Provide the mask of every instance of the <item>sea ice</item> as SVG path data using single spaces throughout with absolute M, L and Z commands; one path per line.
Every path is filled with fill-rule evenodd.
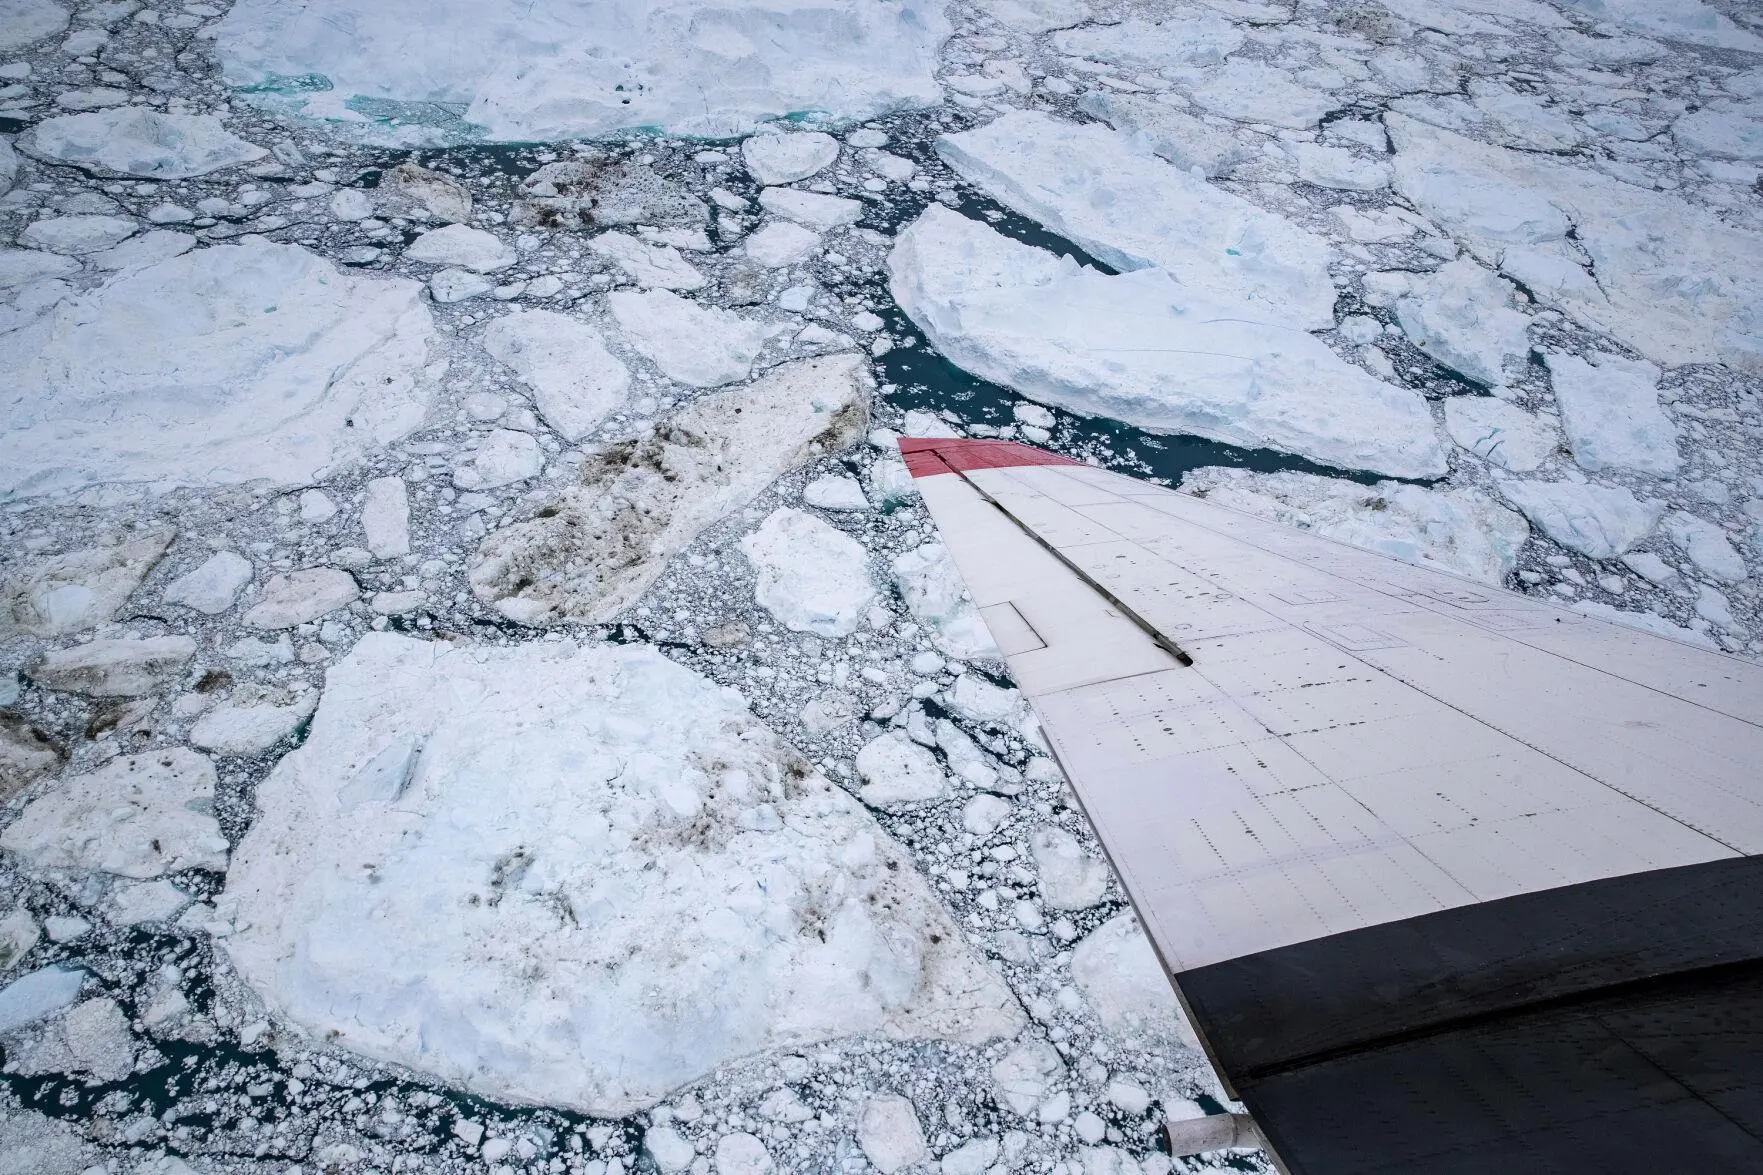
M 168 584 L 162 597 L 165 604 L 185 606 L 206 615 L 219 615 L 231 607 L 239 592 L 254 576 L 250 561 L 233 551 L 221 551 L 211 556 L 199 566 Z
M 1334 290 L 1327 242 L 1290 221 L 1175 168 L 1135 146 L 1128 137 L 1098 124 L 1077 124 L 1034 112 L 1011 111 L 984 127 L 937 139 L 937 151 L 957 172 L 1014 210 L 1038 221 L 1120 272 L 1160 267 L 1186 290 L 1264 321 L 1318 330 L 1333 325 Z
M 815 455 L 837 451 L 862 434 L 871 379 L 861 356 L 844 355 L 784 364 L 748 386 L 695 400 L 641 437 L 615 445 L 584 463 L 579 481 L 538 517 L 514 524 L 487 537 L 468 572 L 477 597 L 522 624 L 557 619 L 602 620 L 618 614 L 655 580 L 670 558 L 716 520 L 747 503 L 777 477 Z
M 1116 915 L 1086 936 L 1071 953 L 1071 978 L 1108 1031 L 1143 1047 L 1174 1043 L 1199 1052 L 1199 1043 L 1176 999 L 1160 963 L 1134 915 L 1129 911 Z
M 1539 467 L 1560 444 L 1560 438 L 1553 428 L 1535 415 L 1506 401 L 1490 396 L 1455 395 L 1447 398 L 1444 407 L 1447 432 L 1457 444 L 1496 465 L 1515 472 L 1530 472 Z
M 608 296 L 608 309 L 632 345 L 655 363 L 670 378 L 695 387 L 715 387 L 745 379 L 765 340 L 765 325 L 719 308 L 699 305 L 666 290 L 635 291 L 616 291 Z
M 761 191 L 758 202 L 766 211 L 818 231 L 827 231 L 844 225 L 855 224 L 862 216 L 863 206 L 859 201 L 787 187 L 768 187 Z
M 1499 586 L 1516 568 L 1518 554 L 1530 532 L 1523 519 L 1474 488 L 1432 489 L 1387 481 L 1371 487 L 1343 480 L 1289 472 L 1264 474 L 1211 466 L 1188 473 L 1181 484 L 1186 492 L 1205 491 L 1207 500 L 1401 559 Z
M 806 504 L 822 509 L 834 511 L 867 511 L 871 506 L 861 486 L 854 478 L 844 475 L 824 475 L 809 482 L 803 489 L 803 500 Z
M 976 5 L 1006 27 L 1023 34 L 1034 35 L 1054 29 L 1070 27 L 1090 20 L 1091 14 L 1088 5 L 1082 0 L 977 0 Z
M 1214 128 L 1200 119 L 1155 98 L 1112 93 L 1098 88 L 1084 95 L 1078 105 L 1079 109 L 1148 147 L 1155 154 L 1185 172 L 1198 167 L 1206 177 L 1230 174 L 1236 165 L 1252 157 L 1253 152 L 1231 134 Z
M 27 248 L 66 255 L 88 254 L 111 248 L 137 232 L 136 222 L 129 218 L 105 215 L 46 216 L 33 222 L 18 234 L 18 244 Z
M 1507 481 L 1499 483 L 1499 491 L 1555 542 L 1595 559 L 1608 559 L 1624 554 L 1654 531 L 1665 510 L 1663 502 L 1639 499 L 1627 489 L 1566 480 L 1552 482 L 1530 481 Z
M 1412 294 L 1396 302 L 1397 322 L 1419 350 L 1467 378 L 1486 387 L 1503 386 L 1523 368 L 1530 351 L 1527 317 L 1512 308 L 1514 291 L 1510 283 L 1466 256 L 1446 264 L 1429 277 L 1415 279 Z
M 913 617 L 929 629 L 934 643 L 945 655 L 962 660 L 999 658 L 994 640 L 967 592 L 959 572 L 942 542 L 927 542 L 894 558 L 889 565 L 895 584 Z
M 53 0 L 0 0 L 0 50 L 8 52 L 26 47 L 55 34 L 66 28 L 69 22 L 69 10 Z
M 1405 477 L 1437 477 L 1447 470 L 1447 457 L 1421 395 L 1381 381 L 1345 361 L 1305 331 L 1244 317 L 1240 304 L 1206 300 L 1159 269 L 1108 276 L 1024 244 L 935 204 L 899 236 L 889 260 L 890 286 L 896 300 L 944 356 L 968 371 L 1046 404 L 1162 432 L 1194 434 L 1245 447 L 1282 449 L 1326 464 Z
M 815 516 L 787 507 L 772 512 L 756 531 L 741 540 L 741 549 L 757 573 L 756 600 L 785 628 L 828 638 L 844 637 L 853 632 L 876 597 L 867 568 L 867 554 L 859 542 Z
M 583 322 L 549 310 L 515 312 L 496 319 L 483 334 L 484 351 L 516 372 L 533 391 L 535 404 L 547 423 L 567 440 L 575 441 L 624 404 L 630 389 L 630 375 L 625 365 L 608 351 L 599 330 Z
M 178 746 L 113 759 L 92 773 L 68 779 L 31 803 L 0 837 L 0 844 L 32 870 L 64 869 L 100 872 L 136 879 L 148 879 L 188 869 L 226 870 L 228 844 L 212 814 L 216 774 L 208 758 Z
M 103 546 L 79 549 L 57 555 L 29 557 L 9 563 L 0 591 L 0 634 L 16 631 L 42 636 L 60 636 L 111 620 L 170 546 L 176 532 L 160 528 Z
M 627 1115 L 729 1061 L 766 1049 L 861 1033 L 979 1042 L 1016 1033 L 1024 1019 L 999 978 L 970 946 L 901 851 L 864 811 L 758 723 L 737 696 L 643 646 L 551 644 L 476 648 L 369 633 L 331 673 L 309 737 L 256 789 L 260 814 L 236 852 L 221 905 L 238 911 L 225 947 L 240 973 L 287 1023 L 366 1055 L 416 1068 L 488 1099 L 567 1106 L 600 1117 Z
M 742 158 L 747 170 L 756 182 L 763 186 L 793 183 L 817 174 L 836 160 L 840 150 L 838 141 L 828 134 L 810 131 L 791 133 L 762 133 L 749 136 L 741 145 Z
M 532 434 L 512 429 L 495 429 L 485 436 L 473 452 L 470 461 L 454 469 L 453 484 L 462 489 L 479 491 L 498 488 L 535 477 L 543 470 L 546 454 Z
M 1683 511 L 1674 511 L 1664 516 L 1663 529 L 1674 545 L 1685 553 L 1700 571 L 1724 583 L 1739 583 L 1746 579 L 1748 574 L 1744 561 L 1726 533 L 1719 526 Z
M 266 480 L 279 485 L 307 485 L 410 431 L 423 421 L 433 384 L 424 369 L 435 330 L 415 282 L 342 272 L 304 247 L 260 242 L 212 246 L 118 276 L 15 333 L 0 351 L 0 399 L 6 423 L 0 435 L 0 501 L 112 482 L 143 483 L 156 488 Z
M 367 551 L 376 558 L 387 559 L 407 555 L 410 547 L 408 488 L 401 477 L 383 477 L 370 480 L 366 485 L 361 514 L 361 524 Z
M 698 290 L 708 284 L 708 279 L 681 256 L 677 248 L 665 244 L 648 242 L 621 232 L 605 232 L 590 240 L 590 248 L 619 266 L 641 287 L 665 290 Z
M 1659 405 L 1657 386 L 1661 373 L 1653 364 L 1597 353 L 1586 359 L 1564 354 L 1549 353 L 1545 355 L 1570 448 L 1577 463 L 1587 470 L 1626 469 L 1672 477 L 1681 468 L 1677 427 Z
M 778 220 L 769 223 L 747 238 L 744 247 L 747 256 L 760 265 L 770 268 L 782 268 L 797 264 L 816 253 L 820 245 L 820 236 L 816 233 L 790 221 Z
M 269 630 L 289 628 L 316 620 L 354 602 L 360 595 L 358 584 L 350 573 L 342 569 L 325 567 L 300 570 L 272 576 L 265 585 L 260 600 L 244 614 L 243 621 L 250 627 Z
M 7 802 L 25 788 L 59 771 L 65 758 L 64 752 L 47 734 L 18 715 L 9 711 L 0 710 L 0 802 Z
M 95 697 L 141 697 L 155 692 L 184 667 L 196 653 L 196 642 L 188 636 L 173 635 L 144 638 L 101 639 L 64 649 L 51 650 L 43 654 L 30 668 L 32 678 L 48 688 Z
M 1188 87 L 1190 95 L 1200 106 L 1231 119 L 1302 130 L 1314 128 L 1322 116 L 1334 108 L 1337 102 L 1326 92 L 1303 85 L 1286 72 L 1259 61 L 1234 58 L 1208 72 Z
M 1172 67 L 1216 65 L 1245 43 L 1245 33 L 1230 21 L 1190 9 L 1166 15 L 1156 20 L 1136 16 L 1115 24 L 1073 29 L 1055 34 L 1050 40 L 1054 48 L 1066 55 L 1093 59 L 1136 70 L 1158 70 Z
M 87 974 L 82 970 L 57 965 L 37 969 L 13 981 L 0 991 L 0 1034 L 8 1034 L 73 1005 L 77 1000 Z
M 1056 910 L 1073 911 L 1086 909 L 1098 903 L 1106 893 L 1109 876 L 1108 866 L 1102 861 L 1087 854 L 1072 833 L 1058 826 L 1048 825 L 1034 829 L 1029 838 L 1041 896 L 1047 906 Z
M 45 251 L 10 248 L 0 248 L 0 289 L 11 289 L 45 280 L 70 276 L 81 269 L 80 262 L 72 258 Z
M 858 793 L 863 802 L 873 807 L 887 809 L 942 798 L 948 791 L 944 772 L 931 753 L 915 743 L 903 732 L 891 731 L 873 739 L 858 752 L 854 765 L 862 783 Z
M 1017 1115 L 1028 1116 L 1062 1084 L 1066 1075 L 1065 1065 L 1058 1052 L 1049 1044 L 1040 1040 L 1030 1039 L 1019 1045 L 993 1065 L 991 1072 L 994 1088 L 1000 1101 Z
M 267 151 L 229 133 L 215 116 L 157 112 L 146 106 L 124 106 L 111 109 L 53 117 L 39 122 L 18 139 L 18 148 L 28 154 L 54 163 L 75 166 L 102 174 L 160 180 L 187 179 L 263 158 Z
M 869 1098 L 858 1111 L 857 1138 L 864 1155 L 881 1175 L 892 1175 L 930 1157 L 921 1125 L 911 1102 L 896 1093 Z
M 1300 142 L 1287 145 L 1287 150 L 1294 156 L 1299 180 L 1324 188 L 1363 192 L 1378 192 L 1390 186 L 1393 176 L 1389 163 L 1367 159 L 1345 148 Z
M 73 1073 L 87 1075 L 95 1083 L 117 1082 L 129 1076 L 135 1068 L 135 1045 L 122 1010 L 114 1000 L 100 997 L 80 1003 L 53 1020 L 44 1023 L 7 1042 L 7 1071 L 30 1075 Z
M 1696 156 L 1732 159 L 1763 164 L 1763 108 L 1754 101 L 1748 108 L 1721 109 L 1706 107 L 1680 118 L 1673 124 L 1672 133 L 1680 146 Z
M 1612 22 L 1668 39 L 1763 54 L 1763 38 L 1744 30 L 1701 0 L 1560 0 L 1563 5 L 1593 19 Z
M 1745 370 L 1763 370 L 1763 236 L 1731 225 L 1673 193 L 1654 192 L 1544 156 L 1496 147 L 1392 113 L 1385 120 L 1396 147 L 1397 189 L 1466 244 L 1480 260 L 1524 283 L 1539 299 L 1554 304 L 1592 328 L 1608 332 L 1658 363 L 1723 362 Z
M 363 124 L 360 103 L 444 104 L 463 108 L 461 131 L 489 140 L 532 142 L 601 137 L 622 130 L 650 129 L 714 138 L 744 134 L 770 119 L 812 110 L 857 121 L 911 106 L 936 105 L 943 96 L 933 77 L 937 52 L 951 31 L 940 0 L 907 0 L 883 5 L 852 0 L 756 0 L 738 5 L 700 0 L 641 0 L 588 8 L 563 0 L 327 0 L 291 8 L 274 0 L 242 0 L 220 21 L 215 46 L 227 81 L 279 99 L 309 115 Z
M 318 699 L 311 693 L 298 696 L 291 704 L 279 705 L 266 701 L 251 703 L 231 702 L 217 706 L 201 717 L 190 730 L 189 743 L 199 749 L 225 755 L 253 755 L 262 753 L 298 728 L 312 713 Z
M 455 223 L 423 233 L 404 249 L 404 257 L 409 260 L 442 266 L 462 268 L 478 273 L 489 273 L 506 268 L 518 261 L 518 254 L 492 233 Z

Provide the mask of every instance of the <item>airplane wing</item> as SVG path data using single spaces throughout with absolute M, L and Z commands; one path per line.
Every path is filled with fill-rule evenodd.
M 1121 880 L 1222 1080 L 1249 1107 L 1278 1164 L 1295 1175 L 1390 1172 L 1763 1170 L 1763 667 L 1304 533 L 1125 476 L 1008 442 L 909 438 L 900 446 L 928 509 Z

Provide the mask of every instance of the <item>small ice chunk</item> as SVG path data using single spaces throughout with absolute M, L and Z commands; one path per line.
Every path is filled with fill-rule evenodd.
M 714 1153 L 714 1175 L 771 1175 L 775 1168 L 771 1155 L 761 1140 L 754 1133 L 736 1132 L 722 1136 L 718 1141 Z
M 225 871 L 228 845 L 212 812 L 216 774 L 208 758 L 184 748 L 174 747 L 114 759 L 89 774 L 66 780 L 56 789 L 33 801 L 0 837 L 0 844 L 31 869 L 72 869 L 102 872 L 135 879 L 148 879 L 193 868 Z
M 1129 911 L 1114 916 L 1084 938 L 1072 952 L 1071 978 L 1107 1030 L 1144 1048 L 1173 1043 L 1200 1052 L 1199 1042 L 1182 1011 L 1162 967 L 1135 916 Z
M 404 250 L 405 259 L 424 263 L 471 270 L 476 273 L 492 273 L 508 267 L 518 261 L 518 253 L 492 233 L 460 224 L 451 224 L 423 233 Z
M 317 702 L 317 695 L 308 693 L 297 697 L 291 704 L 278 705 L 267 702 L 252 704 L 226 703 L 215 707 L 197 721 L 190 731 L 189 742 L 199 749 L 226 755 L 252 755 L 261 754 L 292 733 L 312 714 Z
M 939 542 L 929 542 L 894 558 L 889 565 L 898 589 L 913 617 L 931 629 L 933 642 L 947 655 L 959 660 L 997 658 L 998 652 L 989 631 L 967 593 L 964 583 L 945 546 Z
M 859 1111 L 857 1125 L 858 1142 L 864 1154 L 881 1175 L 891 1175 L 930 1157 L 922 1129 L 912 1103 L 902 1096 L 891 1094 L 869 1098 Z
M 250 627 L 269 630 L 289 628 L 318 619 L 354 602 L 361 595 L 356 580 L 346 571 L 334 568 L 312 568 L 273 576 L 266 584 L 261 599 L 244 614 L 243 622 Z
M 7 1070 L 24 1074 L 73 1073 L 88 1075 L 95 1084 L 121 1081 L 134 1071 L 135 1045 L 122 1010 L 116 1002 L 107 998 L 95 998 L 84 1002 L 11 1044 L 8 1049 Z
M 299 495 L 298 502 L 301 521 L 310 524 L 323 523 L 336 515 L 338 509 L 333 499 L 321 490 L 309 489 Z
M 493 430 L 481 442 L 469 462 L 454 471 L 453 484 L 462 489 L 478 491 L 497 488 L 535 477 L 542 471 L 545 461 L 544 451 L 535 438 L 525 432 L 505 428 Z
M 1187 86 L 1189 94 L 1198 105 L 1236 121 L 1260 123 L 1300 130 L 1314 129 L 1321 117 L 1338 105 L 1328 92 L 1302 84 L 1286 71 L 1263 62 L 1240 58 L 1232 58 L 1202 75 L 1200 80 Z
M 1009 802 L 1000 796 L 984 793 L 970 799 L 962 811 L 962 825 L 965 830 L 977 836 L 987 836 L 996 830 L 1012 811 Z
M 856 223 L 862 217 L 863 205 L 859 201 L 792 188 L 768 187 L 761 191 L 759 198 L 760 205 L 768 212 L 821 232 Z
M 1665 516 L 1662 528 L 1674 545 L 1684 552 L 1699 570 L 1717 580 L 1730 584 L 1744 581 L 1748 575 L 1744 561 L 1724 530 L 1712 523 L 1683 511 L 1674 511 Z
M 367 482 L 361 514 L 361 524 L 367 549 L 376 559 L 387 559 L 409 554 L 410 547 L 408 489 L 401 477 L 381 477 Z
M 568 440 L 576 441 L 609 414 L 623 406 L 630 390 L 630 374 L 625 365 L 608 351 L 600 331 L 586 323 L 552 311 L 536 310 L 513 313 L 494 320 L 483 336 L 484 351 L 515 371 L 534 392 L 535 403 L 548 424 Z
M 864 548 L 857 541 L 816 516 L 785 507 L 771 513 L 757 531 L 741 540 L 741 548 L 757 574 L 756 600 L 786 628 L 827 638 L 842 637 L 854 632 L 875 597 Z
M 760 185 L 788 184 L 819 173 L 838 158 L 840 144 L 831 136 L 821 132 L 771 133 L 762 132 L 746 138 L 742 144 L 742 157 L 747 170 Z
M 607 232 L 594 237 L 589 244 L 593 251 L 618 265 L 641 287 L 664 290 L 695 290 L 703 288 L 709 281 L 699 271 L 683 258 L 676 248 L 662 244 L 653 244 L 621 232 Z
M 716 387 L 746 378 L 765 341 L 765 325 L 716 307 L 702 307 L 666 290 L 654 290 L 645 292 L 617 291 L 608 296 L 608 308 L 634 347 L 656 363 L 668 377 L 696 387 Z
M 644 1134 L 644 1150 L 664 1175 L 673 1175 L 686 1171 L 697 1155 L 692 1143 L 671 1126 L 652 1126 Z
M 1551 427 L 1533 414 L 1496 397 L 1460 395 L 1448 398 L 1445 403 L 1446 429 L 1455 443 L 1500 467 L 1521 473 L 1534 471 L 1558 446 L 1559 438 Z
M 1052 909 L 1072 911 L 1086 909 L 1098 903 L 1106 893 L 1110 870 L 1105 862 L 1086 853 L 1073 834 L 1055 825 L 1047 825 L 1035 829 L 1030 836 L 1030 845 L 1036 866 L 1039 888 L 1043 901 Z
M 944 772 L 931 753 L 911 740 L 905 733 L 895 730 L 874 738 L 857 753 L 854 766 L 863 782 L 858 795 L 869 806 L 887 809 L 941 798 L 948 792 Z
M 120 106 L 112 109 L 60 116 L 40 121 L 19 139 L 18 146 L 28 155 L 105 174 L 160 180 L 186 179 L 262 158 L 268 151 L 230 134 L 215 116 L 161 113 L 146 106 Z
M 111 248 L 137 232 L 137 224 L 129 218 L 104 215 L 73 215 L 38 219 L 18 234 L 18 243 L 27 248 L 67 255 L 87 254 Z
M 809 482 L 803 489 L 803 502 L 818 508 L 835 511 L 861 511 L 870 509 L 870 504 L 860 484 L 853 478 L 847 475 L 824 475 Z
M 779 220 L 770 222 L 747 238 L 744 247 L 747 256 L 756 263 L 767 268 L 782 268 L 797 264 L 818 252 L 820 247 L 819 234 L 792 222 Z
M 1058 1052 L 1047 1042 L 1029 1039 L 993 1065 L 991 1072 L 994 1088 L 1003 1104 L 1017 1114 L 1027 1117 L 1033 1114 L 1038 1106 L 1051 1095 L 1065 1077 L 1065 1066 Z M 1169 991 L 1169 998 L 1173 1001 L 1173 993 Z M 1168 991 L 1166 979 L 1163 987 Z
M 404 163 L 383 173 L 379 190 L 380 195 L 413 203 L 437 219 L 454 223 L 463 223 L 470 219 L 473 201 L 469 190 L 461 183 L 437 172 L 412 163 Z
M 450 268 L 441 270 L 430 278 L 427 285 L 431 298 L 438 304 L 453 304 L 482 296 L 493 289 L 493 283 L 484 277 L 464 269 Z
M 104 904 L 104 915 L 112 923 L 129 926 L 145 923 L 170 921 L 190 905 L 193 899 L 169 880 L 161 879 L 137 882 L 116 881 L 112 884 Z
M 1574 461 L 1587 470 L 1625 469 L 1671 477 L 1681 468 L 1677 427 L 1661 408 L 1656 389 L 1661 372 L 1652 364 L 1599 353 L 1586 359 L 1551 352 L 1545 356 Z
M 1366 159 L 1346 148 L 1301 142 L 1287 145 L 1287 150 L 1295 156 L 1298 179 L 1323 188 L 1363 192 L 1377 192 L 1389 187 L 1394 179 L 1390 165 L 1382 161 Z
M 8 1034 L 45 1018 L 73 1005 L 78 999 L 86 974 L 83 970 L 57 965 L 35 970 L 15 980 L 0 991 L 0 1035 Z
M 1552 540 L 1597 560 L 1621 556 L 1653 532 L 1665 510 L 1663 502 L 1639 499 L 1627 489 L 1569 481 L 1512 481 L 1499 483 L 1500 492 Z
M 999 1141 L 992 1137 L 982 1137 L 969 1140 L 943 1156 L 939 1165 L 941 1175 L 984 1175 L 991 1170 L 1000 1153 Z

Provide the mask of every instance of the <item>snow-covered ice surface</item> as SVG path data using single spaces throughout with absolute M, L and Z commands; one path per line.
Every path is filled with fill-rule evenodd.
M 1738 0 L 1207 0 L 824 0 L 615 5 L 118 0 L 0 0 L 0 1048 L 0 1170 L 175 1175 L 913 1171 L 1063 1175 L 1258 1166 L 1250 1155 L 1172 1162 L 1157 1149 L 1160 1120 L 1219 1097 L 1104 857 L 1046 752 L 896 453 L 900 433 L 1020 439 L 1322 533 L 1743 656 L 1763 655 L 1763 344 L 1760 323 L 1763 16 Z M 781 801 L 706 787 L 692 821 L 672 825 L 663 765 L 710 752 L 786 789 Z M 728 854 L 751 842 L 783 865 L 757 916 L 727 919 L 753 875 Z M 611 836 L 673 837 L 630 903 L 631 858 L 586 851 Z M 575 713 L 620 718 L 595 737 L 636 769 L 595 775 Z M 871 934 L 841 936 L 821 915 L 862 892 Z M 658 690 L 612 703 L 596 683 L 621 664 Z M 622 1076 L 560 1060 L 572 1050 L 635 1057 Z M 839 977 L 794 1000 L 805 966 Z M 1231 340 L 1233 361 L 1176 356 Z M 917 258 L 896 299 L 888 259 Z

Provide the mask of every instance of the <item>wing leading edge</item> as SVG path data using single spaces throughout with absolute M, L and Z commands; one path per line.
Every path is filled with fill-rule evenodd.
M 1485 1171 L 1516 1160 L 1542 1170 L 1657 1171 L 1715 1164 L 1763 1169 L 1763 673 L 1751 664 L 1269 523 L 1162 488 L 1007 442 L 935 439 L 900 442 L 925 504 L 1094 826 L 1220 1075 L 1250 1107 L 1283 1167 L 1292 1172 Z

